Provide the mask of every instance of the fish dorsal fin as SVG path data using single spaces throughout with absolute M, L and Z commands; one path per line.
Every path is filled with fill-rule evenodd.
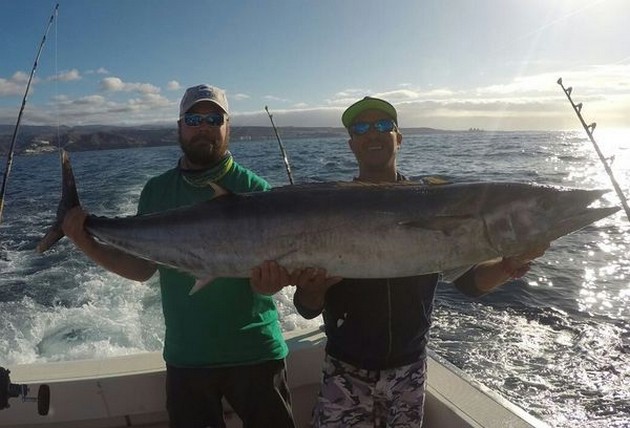
M 232 194 L 232 192 L 214 182 L 209 182 L 208 185 L 213 189 L 214 193 L 212 197 L 212 199 L 213 199 L 226 195 Z
M 400 222 L 399 225 L 405 227 L 439 231 L 449 235 L 458 228 L 463 226 L 466 223 L 474 219 L 474 216 L 470 215 L 454 215 L 452 216 L 443 216 L 427 217 L 406 221 Z

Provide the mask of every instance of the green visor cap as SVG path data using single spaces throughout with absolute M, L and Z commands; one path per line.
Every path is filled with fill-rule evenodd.
M 342 122 L 344 127 L 348 128 L 353 124 L 356 117 L 366 110 L 378 110 L 384 112 L 392 118 L 397 126 L 397 113 L 395 108 L 389 103 L 381 99 L 369 97 L 366 97 L 356 102 L 346 109 L 342 116 Z

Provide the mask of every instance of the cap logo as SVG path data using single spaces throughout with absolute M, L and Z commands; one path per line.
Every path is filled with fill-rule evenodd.
M 201 89 L 198 94 L 199 97 L 203 97 L 214 98 L 214 95 L 212 91 L 205 89 Z

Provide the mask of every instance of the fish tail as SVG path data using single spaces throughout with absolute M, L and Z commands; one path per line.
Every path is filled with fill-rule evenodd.
M 62 196 L 57 209 L 57 213 L 55 222 L 49 229 L 45 235 L 38 244 L 36 249 L 39 253 L 43 253 L 51 247 L 64 236 L 62 228 L 63 219 L 68 211 L 72 208 L 80 205 L 80 203 L 75 181 L 68 153 L 62 149 L 61 152 L 62 178 Z

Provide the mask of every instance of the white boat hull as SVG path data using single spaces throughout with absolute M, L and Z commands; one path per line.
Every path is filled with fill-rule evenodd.
M 165 369 L 161 354 L 156 352 L 104 359 L 14 366 L 9 367 L 12 384 L 28 384 L 35 395 L 40 384 L 49 384 L 51 398 L 50 411 L 47 416 L 38 416 L 36 404 L 16 398 L 10 399 L 10 408 L 0 411 L 0 427 L 31 428 L 111 428 L 140 426 L 158 428 L 168 428 L 164 391 Z M 524 427 L 543 427 L 548 426 L 486 388 L 473 382 L 458 369 L 431 353 L 428 363 L 428 380 L 424 427 Z M 311 411 L 318 389 L 324 352 L 325 336 L 318 328 L 285 333 L 290 349 L 287 364 L 295 418 L 301 428 L 309 426 Z M 240 419 L 226 406 L 226 417 L 229 427 L 241 427 Z

